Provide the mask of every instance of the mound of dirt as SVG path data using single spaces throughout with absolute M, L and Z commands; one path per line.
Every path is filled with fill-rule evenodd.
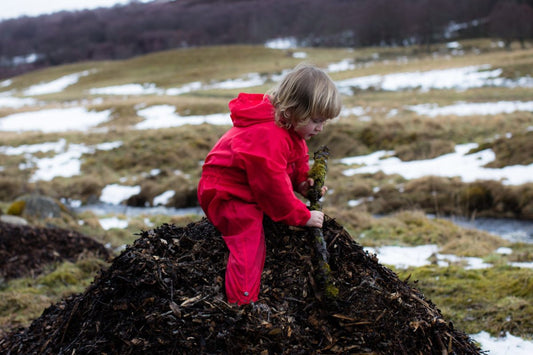
M 57 228 L 41 228 L 0 222 L 0 278 L 7 280 L 23 276 L 39 274 L 45 265 L 65 260 L 75 261 L 84 255 L 91 254 L 107 259 L 110 255 L 107 249 L 100 243 L 88 237 L 76 232 Z
M 479 354 L 480 350 L 468 337 L 443 318 L 439 310 L 419 291 L 398 278 L 395 273 L 379 264 L 375 257 L 364 251 L 337 222 L 327 217 L 323 230 L 330 255 L 331 274 L 339 293 L 335 300 L 324 299 L 316 274 L 318 262 L 307 231 L 288 227 L 266 220 L 267 258 L 262 280 L 260 299 L 256 304 L 239 307 L 225 302 L 223 277 L 227 250 L 219 234 L 206 219 L 183 227 L 163 225 L 154 230 L 142 232 L 141 236 L 115 259 L 108 269 L 103 270 L 83 294 L 72 296 L 48 308 L 29 328 L 16 331 L 0 340 L 0 351 L 9 354 L 308 354 L 356 353 L 377 354 Z

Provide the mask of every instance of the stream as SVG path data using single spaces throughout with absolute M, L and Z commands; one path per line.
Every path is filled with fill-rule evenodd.
M 533 243 L 533 221 L 512 219 L 484 218 L 469 219 L 461 217 L 438 217 L 450 221 L 464 228 L 476 229 L 488 232 L 501 237 L 512 242 L 516 242 Z M 114 214 L 122 214 L 128 217 L 132 217 L 140 215 L 185 215 L 189 214 L 204 215 L 200 207 L 180 208 L 174 208 L 161 206 L 151 207 L 135 207 L 123 205 L 116 205 L 100 203 L 73 208 L 74 211 L 81 212 L 89 210 L 99 216 Z M 426 215 L 430 218 L 437 218 L 433 215 Z
M 533 221 L 510 219 L 486 218 L 479 217 L 473 220 L 461 217 L 439 217 L 450 221 L 457 225 L 466 228 L 482 230 L 501 237 L 512 242 L 516 242 L 533 243 Z M 427 216 L 434 219 L 434 216 Z
M 191 214 L 204 215 L 204 213 L 200 207 L 178 208 L 160 206 L 150 207 L 136 207 L 124 205 L 119 205 L 101 203 L 72 208 L 75 212 L 91 211 L 98 216 L 113 214 L 122 214 L 128 217 L 133 217 L 141 215 L 172 215 L 181 216 Z

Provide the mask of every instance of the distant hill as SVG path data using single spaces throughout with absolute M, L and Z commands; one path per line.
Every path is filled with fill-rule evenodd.
M 395 46 L 409 44 L 429 46 L 434 43 L 468 37 L 496 36 L 509 43 L 513 40 L 525 41 L 533 37 L 533 0 L 477 0 L 473 1 L 453 0 L 329 0 L 293 0 L 289 2 L 281 0 L 194 0 L 162 1 L 147 3 L 131 3 L 127 5 L 72 12 L 62 12 L 34 17 L 23 17 L 0 22 L 0 79 L 44 67 L 89 60 L 123 59 L 152 52 L 174 48 L 223 44 L 263 44 L 269 39 L 292 37 L 295 44 L 302 46 L 355 47 L 379 45 Z

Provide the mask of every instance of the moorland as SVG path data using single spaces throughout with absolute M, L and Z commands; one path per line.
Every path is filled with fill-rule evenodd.
M 201 162 L 214 143 L 228 129 L 227 123 L 202 123 L 202 119 L 180 125 L 179 120 L 189 117 L 205 118 L 227 113 L 227 102 L 241 91 L 266 92 L 284 72 L 305 60 L 326 69 L 343 90 L 344 111 L 339 118 L 328 124 L 324 132 L 309 142 L 310 152 L 325 144 L 332 150 L 327 179 L 330 192 L 323 200 L 324 212 L 339 222 L 365 247 L 438 245 L 439 253 L 458 256 L 458 261 L 442 266 L 435 255 L 430 263 L 419 267 L 393 268 L 402 278 L 409 278 L 459 327 L 472 334 L 485 330 L 495 336 L 509 333 L 526 338 L 533 337 L 533 270 L 511 264 L 533 262 L 533 243 L 508 240 L 483 231 L 461 228 L 440 216 L 533 220 L 533 181 L 527 177 L 514 184 L 488 173 L 533 164 L 533 109 L 499 110 L 501 103 L 528 104 L 533 96 L 533 48 L 507 48 L 488 38 L 434 46 L 430 53 L 418 47 L 318 48 L 272 48 L 240 45 L 189 48 L 154 53 L 120 61 L 81 62 L 32 72 L 0 82 L 0 119 L 0 208 L 4 214 L 19 215 L 36 226 L 54 226 L 75 230 L 117 250 L 136 239 L 139 232 L 164 223 L 184 224 L 200 219 L 201 215 L 142 214 L 133 217 L 122 214 L 99 215 L 93 211 L 72 212 L 73 206 L 97 204 L 107 186 L 139 186 L 137 192 L 118 202 L 122 206 L 152 207 L 165 192 L 173 191 L 163 203 L 167 207 L 181 208 L 196 207 L 196 186 L 201 170 Z M 41 274 L 0 283 L 0 326 L 3 331 L 19 326 L 26 326 L 51 303 L 86 288 L 103 262 L 97 258 L 53 265 Z M 491 152 L 491 158 L 483 164 L 480 175 L 468 180 L 461 174 L 449 176 L 439 171 L 414 177 L 385 170 L 358 172 L 365 164 L 343 159 L 381 153 L 381 161 L 394 158 L 406 163 L 428 161 L 454 153 L 458 146 L 472 144 L 465 156 Z M 77 130 L 44 129 L 38 124 L 8 129 L 5 123 L 35 112 L 57 113 L 76 107 L 108 117 L 94 126 Z M 55 199 L 65 208 L 59 217 L 41 219 L 25 215 L 19 197 L 35 192 Z M 77 147 L 91 147 L 114 142 L 112 149 L 83 149 L 74 158 L 79 164 L 79 172 L 38 178 L 38 174 L 55 157 Z M 146 128 L 146 109 L 152 108 L 164 119 L 161 109 L 170 108 L 170 123 Z M 469 268 L 464 258 L 479 258 L 492 266 L 483 269 Z M 124 227 L 103 228 L 103 218 L 115 218 L 127 222 Z M 446 85 L 447 80 L 465 68 L 470 68 L 457 84 Z M 422 114 L 416 109 L 450 109 L 443 114 Z M 445 73 L 431 84 L 414 78 L 431 77 L 436 73 Z M 54 142 L 65 142 L 59 149 L 38 149 Z M 61 90 L 35 90 L 55 82 Z M 489 105 L 489 113 L 474 110 L 475 105 Z M 449 108 L 470 107 L 468 114 Z M 76 78 L 61 87 L 61 78 Z M 402 74 L 410 85 L 400 84 Z

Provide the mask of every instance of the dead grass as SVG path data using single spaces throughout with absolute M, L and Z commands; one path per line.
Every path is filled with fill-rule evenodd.
M 367 154 L 378 149 L 391 150 L 403 160 L 430 158 L 449 151 L 458 143 L 475 142 L 496 152 L 495 167 L 532 163 L 530 143 L 533 114 L 529 112 L 480 116 L 419 117 L 405 106 L 429 103 L 445 106 L 458 102 L 531 101 L 532 89 L 487 87 L 458 92 L 451 90 L 427 91 L 361 91 L 343 99 L 347 108 L 361 106 L 367 109 L 368 121 L 357 117 L 344 117 L 309 142 L 310 152 L 326 143 L 332 152 L 327 182 L 331 192 L 324 200 L 324 211 L 344 226 L 364 246 L 438 244 L 443 253 L 483 257 L 498 266 L 488 270 L 464 270 L 457 266 L 441 268 L 434 265 L 400 272 L 405 277 L 412 273 L 411 280 L 420 280 L 418 285 L 458 327 L 471 333 L 488 330 L 495 335 L 502 331 L 512 331 L 514 335 L 532 336 L 531 271 L 505 266 L 507 261 L 532 261 L 533 251 L 529 245 L 513 244 L 485 233 L 466 230 L 440 219 L 429 219 L 423 214 L 533 218 L 533 184 L 512 187 L 493 182 L 462 183 L 458 178 L 425 177 L 409 181 L 397 175 L 368 174 L 346 177 L 341 173 L 346 167 L 335 160 L 348 156 Z M 98 111 L 111 109 L 112 119 L 102 125 L 107 130 L 45 134 L 36 132 L 2 132 L 2 146 L 16 146 L 65 140 L 70 144 L 94 145 L 105 142 L 122 141 L 121 147 L 108 151 L 100 151 L 82 156 L 82 175 L 69 178 L 57 178 L 49 182 L 28 183 L 32 171 L 18 169 L 25 157 L 0 155 L 0 207 L 5 212 L 12 201 L 25 192 L 39 191 L 56 198 L 66 197 L 87 202 L 96 199 L 107 184 L 121 182 L 141 186 L 141 192 L 129 202 L 140 205 L 151 204 L 154 197 L 168 190 L 177 191 L 170 206 L 185 207 L 196 203 L 196 189 L 201 162 L 211 147 L 227 128 L 207 125 L 178 127 L 159 130 L 137 131 L 130 128 L 142 119 L 137 113 L 138 108 L 159 105 L 174 105 L 181 116 L 227 112 L 227 104 L 241 89 L 216 90 L 212 89 L 182 95 L 104 96 L 101 101 L 89 101 L 88 107 Z M 13 84 L 0 91 L 14 90 L 18 97 L 29 86 L 86 70 L 95 71 L 61 92 L 40 97 L 44 108 L 61 107 L 96 98 L 88 93 L 91 88 L 134 83 L 153 83 L 160 88 L 173 88 L 197 81 L 204 83 L 239 78 L 249 73 L 278 74 L 302 61 L 324 66 L 350 58 L 358 66 L 354 70 L 330 74 L 336 80 L 367 75 L 430 70 L 486 64 L 503 69 L 503 75 L 511 79 L 533 74 L 533 49 L 508 51 L 494 46 L 492 40 L 461 41 L 465 55 L 454 57 L 442 46 L 432 48 L 436 56 L 419 47 L 367 48 L 355 50 L 306 48 L 290 50 L 276 50 L 255 46 L 233 46 L 203 47 L 157 53 L 124 61 L 89 62 L 50 68 L 13 78 Z M 62 265 L 37 279 L 19 279 L 0 286 L 0 329 L 26 325 L 51 303 L 71 293 L 81 291 L 91 280 L 100 263 L 89 261 Z M 95 213 L 85 212 L 74 216 L 66 214 L 61 218 L 29 223 L 70 228 L 116 248 L 134 242 L 138 232 L 165 223 L 185 224 L 197 220 L 200 216 L 141 215 L 131 219 L 127 228 L 103 230 Z M 511 246 L 513 254 L 505 256 L 493 253 L 500 246 Z M 274 84 L 269 82 L 246 91 L 264 92 Z M 1 109 L 0 117 L 29 109 Z M 307 52 L 307 58 L 302 60 L 291 56 L 296 51 Z M 348 201 L 361 199 L 367 201 L 355 207 L 348 207 Z M 151 169 L 160 169 L 159 175 L 149 175 Z M 374 214 L 388 214 L 379 219 Z
M 481 231 L 462 228 L 446 220 L 440 219 L 430 219 L 421 211 L 404 211 L 378 218 L 372 217 L 367 213 L 340 213 L 336 220 L 344 223 L 353 231 L 353 235 L 359 243 L 365 246 L 372 247 L 387 245 L 398 245 L 409 246 L 435 244 L 441 248 L 441 253 L 462 256 L 483 257 L 492 253 L 499 247 L 511 245 L 510 243 L 500 238 Z
M 496 159 L 487 165 L 487 167 L 496 168 L 502 168 L 506 166 L 519 165 L 528 165 L 533 163 L 533 142 L 533 131 L 522 131 L 518 132 L 507 132 L 511 137 L 504 136 L 497 139 L 491 144 L 487 144 L 480 147 L 480 149 L 485 148 L 490 148 L 496 153 Z
M 6 133 L 4 144 L 14 146 L 54 141 L 64 138 L 67 142 L 93 145 L 104 142 L 121 141 L 124 145 L 111 151 L 100 151 L 82 156 L 82 176 L 32 184 L 27 183 L 31 170 L 20 171 L 18 167 L 25 159 L 21 156 L 0 156 L 3 169 L 0 178 L 9 193 L 3 197 L 10 200 L 22 191 L 38 190 L 56 197 L 67 197 L 88 201 L 97 196 L 105 185 L 127 177 L 130 184 L 141 184 L 143 188 L 137 203 L 150 201 L 157 193 L 173 187 L 178 193 L 172 202 L 173 206 L 183 206 L 192 202 L 200 168 L 199 163 L 227 127 L 191 126 L 149 131 L 137 131 L 129 129 L 141 119 L 135 111 L 140 107 L 164 104 L 172 104 L 181 115 L 227 112 L 227 102 L 238 89 L 198 92 L 180 96 L 105 97 L 102 103 L 91 105 L 92 110 L 112 110 L 112 120 L 104 125 L 109 130 L 96 133 L 67 132 L 58 134 L 26 133 Z M 523 149 L 531 140 L 527 131 L 533 124 L 533 115 L 527 111 L 506 115 L 459 117 L 455 116 L 432 118 L 418 117 L 404 106 L 430 102 L 445 105 L 458 101 L 517 100 L 531 98 L 531 89 L 480 88 L 461 92 L 451 91 L 407 92 L 360 92 L 344 99 L 347 107 L 362 105 L 368 109 L 369 122 L 353 117 L 347 117 L 329 125 L 323 133 L 308 143 L 311 151 L 324 144 L 329 146 L 335 158 L 369 153 L 378 149 L 395 150 L 395 155 L 404 160 L 428 159 L 451 151 L 456 143 L 477 142 L 496 151 L 497 159 L 493 164 L 499 167 L 511 164 L 527 164 L 531 162 L 530 149 Z M 96 68 L 95 74 L 80 79 L 79 83 L 47 98 L 49 105 L 56 106 L 63 100 L 86 97 L 87 88 L 136 82 L 153 82 L 162 87 L 171 87 L 198 80 L 205 82 L 235 78 L 251 72 L 278 73 L 302 60 L 291 57 L 290 52 L 251 46 L 225 47 L 221 46 L 163 52 L 124 61 L 84 63 L 31 73 L 14 79 L 13 87 L 21 89 L 33 83 L 52 80 L 66 74 Z M 349 200 L 364 197 L 373 198 L 363 207 L 374 213 L 386 213 L 402 209 L 420 208 L 433 213 L 486 213 L 503 216 L 531 216 L 531 206 L 509 189 L 497 189 L 453 183 L 441 180 L 437 196 L 433 196 L 434 189 L 412 187 L 424 180 L 417 180 L 409 186 L 407 194 L 400 191 L 407 181 L 397 176 L 373 175 L 347 178 L 342 175 L 342 167 L 332 164 L 329 180 L 337 192 L 330 197 L 331 202 L 345 205 Z M 519 69 L 533 61 L 531 50 L 510 52 L 492 47 L 491 41 L 472 41 L 464 44 L 468 49 L 479 48 L 481 54 L 458 57 L 429 56 L 418 48 L 368 48 L 351 52 L 344 49 L 301 49 L 309 55 L 306 61 L 323 65 L 349 58 L 367 67 L 344 73 L 332 73 L 333 77 L 362 75 L 368 71 L 405 71 L 414 68 L 427 69 L 489 63 Z M 174 182 L 168 177 L 148 178 L 144 175 L 152 169 L 182 172 L 191 178 Z M 233 58 L 236 51 L 243 55 L 237 63 Z M 512 139 L 502 138 L 505 133 L 512 133 Z M 501 192 L 510 193 L 507 197 L 501 197 Z M 392 60 L 406 56 L 409 60 Z M 378 187 L 380 192 L 368 192 Z M 392 109 L 397 114 L 389 115 Z
M 398 175 L 387 175 L 380 172 L 373 174 L 359 174 L 348 179 L 342 175 L 342 168 L 338 166 L 332 166 L 326 184 L 332 189 L 326 197 L 325 203 L 344 208 L 352 208 L 356 210 L 377 214 L 387 214 L 399 211 L 416 209 L 439 216 L 464 216 L 468 218 L 484 217 L 501 218 L 514 218 L 530 220 L 533 215 L 533 183 L 516 186 L 504 185 L 500 182 L 484 180 L 467 183 L 462 182 L 459 178 L 428 176 L 407 181 Z M 356 207 L 348 207 L 349 201 L 360 201 Z

